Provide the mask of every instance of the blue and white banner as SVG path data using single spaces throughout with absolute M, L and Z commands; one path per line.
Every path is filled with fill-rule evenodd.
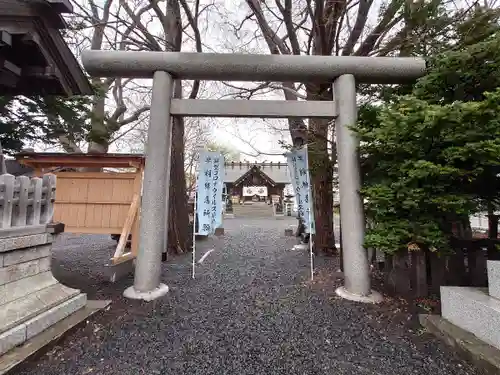
M 306 147 L 290 152 L 286 154 L 288 166 L 297 204 L 298 215 L 304 222 L 306 233 L 315 234 L 314 214 L 313 212 L 311 187 L 309 170 L 308 165 L 308 155 Z
M 215 234 L 215 229 L 222 225 L 223 190 L 225 170 L 224 169 L 224 156 L 219 152 L 202 151 L 199 156 L 199 172 L 197 184 L 196 212 L 198 223 L 198 234 L 203 235 Z

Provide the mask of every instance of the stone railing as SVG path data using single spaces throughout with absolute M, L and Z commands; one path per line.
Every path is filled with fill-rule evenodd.
M 51 174 L 44 175 L 43 178 L 15 177 L 9 174 L 1 174 L 0 179 L 0 362 L 3 354 L 13 350 L 86 305 L 86 296 L 78 290 L 66 287 L 53 277 L 51 266 L 52 244 L 65 225 L 52 223 L 56 185 L 56 176 Z
M 56 176 L 52 174 L 45 174 L 43 178 L 22 176 L 15 177 L 9 174 L 2 174 L 0 177 L 0 237 L 9 236 L 17 232 L 23 232 L 31 227 L 37 227 L 44 226 L 50 223 L 53 219 L 56 184 Z

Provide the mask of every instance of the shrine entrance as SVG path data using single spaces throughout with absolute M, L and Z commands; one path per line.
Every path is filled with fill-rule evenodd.
M 402 57 L 314 56 L 151 52 L 86 50 L 82 55 L 83 64 L 90 75 L 96 77 L 153 78 L 153 85 L 144 177 L 138 257 L 136 263 L 134 284 L 123 293 L 128 298 L 151 300 L 168 293 L 168 287 L 160 282 L 161 256 L 167 240 L 168 196 L 172 124 L 170 116 L 210 117 L 285 118 L 318 118 L 335 119 L 338 160 L 338 167 L 343 246 L 344 286 L 336 290 L 339 296 L 355 301 L 372 302 L 378 297 L 371 289 L 367 255 L 363 246 L 365 225 L 362 200 L 359 194 L 361 183 L 357 150 L 359 142 L 350 128 L 357 120 L 356 84 L 391 84 L 412 82 L 425 74 L 426 64 L 423 58 Z M 293 82 L 331 82 L 334 101 L 222 100 L 172 99 L 174 79 L 234 81 Z M 291 132 L 293 144 L 297 149 L 304 146 L 306 129 L 292 128 Z
M 225 162 L 225 182 L 227 194 L 227 200 L 231 202 L 230 209 L 225 211 L 229 214 L 237 218 L 254 217 L 273 217 L 276 213 L 276 205 L 284 200 L 284 193 L 285 187 L 291 183 L 289 170 L 286 163 L 278 162 L 232 162 Z

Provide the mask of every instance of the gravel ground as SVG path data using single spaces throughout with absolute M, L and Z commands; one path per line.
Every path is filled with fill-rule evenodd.
M 309 255 L 291 249 L 296 240 L 282 234 L 291 221 L 266 219 L 250 220 L 232 219 L 225 222 L 226 235 L 221 238 L 199 242 L 198 259 L 211 248 L 215 249 L 197 268 L 197 279 L 191 280 L 191 254 L 177 257 L 164 264 L 163 280 L 172 289 L 166 297 L 150 303 L 126 300 L 120 295 L 132 282 L 132 277 L 112 285 L 107 283 L 103 267 L 113 250 L 115 243 L 102 236 L 62 236 L 55 247 L 53 269 L 55 275 L 65 284 L 80 288 L 92 298 L 113 300 L 112 307 L 69 335 L 49 352 L 23 366 L 16 374 L 104 374 L 108 375 L 147 374 L 287 374 L 384 375 L 405 374 L 460 375 L 480 373 L 454 356 L 449 349 L 418 328 L 397 302 L 391 300 L 380 306 L 357 304 L 335 298 L 334 289 L 342 282 L 334 276 L 338 266 L 333 258 L 317 257 L 315 282 L 309 280 Z

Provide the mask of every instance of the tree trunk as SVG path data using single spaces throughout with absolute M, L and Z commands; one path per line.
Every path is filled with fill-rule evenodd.
M 99 87 L 100 91 L 94 95 L 92 106 L 91 123 L 91 129 L 88 135 L 88 145 L 87 154 L 105 154 L 108 152 L 110 140 L 110 135 L 106 126 L 105 117 L 105 111 L 106 95 L 104 94 L 108 88 L 106 84 L 99 78 L 95 78 L 91 80 L 95 87 Z M 87 167 L 82 169 L 83 172 L 98 172 L 102 171 L 102 167 Z
M 184 118 L 175 116 L 173 119 L 171 150 L 171 164 L 169 193 L 168 248 L 168 252 L 177 254 L 189 251 L 190 247 L 189 222 L 187 199 L 186 179 L 184 167 Z M 179 98 L 182 96 L 182 90 L 181 81 L 177 80 L 175 84 L 175 88 L 174 97 Z
M 99 90 L 93 97 L 91 121 L 91 130 L 88 138 L 89 144 L 87 153 L 108 153 L 110 137 L 105 124 L 105 109 L 106 95 L 109 89 L 109 81 L 94 77 L 91 81 L 93 86 Z M 107 0 L 103 5 L 102 15 L 100 18 L 98 8 L 92 0 L 90 3 L 93 17 L 96 25 L 93 32 L 91 43 L 91 50 L 101 50 L 104 38 L 106 28 L 110 13 L 110 8 L 112 4 L 112 0 Z M 100 171 L 100 168 L 88 168 L 87 171 Z
M 328 142 L 329 120 L 323 119 L 309 119 L 308 147 L 309 165 L 311 176 L 314 214 L 316 227 L 316 234 L 314 237 L 315 250 L 331 255 L 335 252 L 335 239 L 333 221 L 333 166 L 328 153 Z M 332 100 L 331 95 L 325 87 L 325 86 L 308 87 L 307 92 L 307 100 Z

